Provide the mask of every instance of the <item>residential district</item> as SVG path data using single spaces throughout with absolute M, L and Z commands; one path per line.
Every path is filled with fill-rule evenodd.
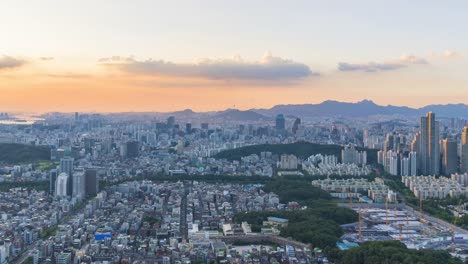
M 19 160 L 19 156 L 6 158 L 0 165 L 0 183 L 10 187 L 0 193 L 0 263 L 213 263 L 328 263 L 327 257 L 320 248 L 281 235 L 281 230 L 290 223 L 288 219 L 271 216 L 264 219 L 261 229 L 252 231 L 252 223 L 233 221 L 234 215 L 246 212 L 300 211 L 307 209 L 299 203 L 281 201 L 279 195 L 265 190 L 259 179 L 308 177 L 310 185 L 328 192 L 340 206 L 353 209 L 359 216 L 357 222 L 342 225 L 343 234 L 335 246 L 342 250 L 357 247 L 366 241 L 399 240 L 409 248 L 422 249 L 444 249 L 461 258 L 468 257 L 468 234 L 466 230 L 427 214 L 420 208 L 406 204 L 403 195 L 386 184 L 386 179 L 393 178 L 409 189 L 420 202 L 436 199 L 468 197 L 468 121 L 461 118 L 439 118 L 431 112 L 422 117 L 377 116 L 369 118 L 310 118 L 305 120 L 280 114 L 272 119 L 235 119 L 236 115 L 199 117 L 187 110 L 172 115 L 120 114 L 46 114 L 31 124 L 0 123 L 0 145 L 15 149 L 30 147 L 39 152 L 45 149 L 47 154 L 34 159 Z M 464 203 L 452 212 L 458 217 L 465 214 Z M 239 183 L 217 180 L 224 177 L 242 179 Z M 304 143 L 307 150 L 297 151 Z M 314 145 L 326 148 L 314 151 Z M 277 147 L 292 146 L 292 150 Z

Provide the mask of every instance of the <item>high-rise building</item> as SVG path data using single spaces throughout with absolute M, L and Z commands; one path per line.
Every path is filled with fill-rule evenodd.
M 169 128 L 173 128 L 175 124 L 175 117 L 173 116 L 169 116 L 167 120 L 167 127 Z
M 358 151 L 353 144 L 349 144 L 344 147 L 341 151 L 341 162 L 344 164 L 349 164 L 366 165 L 367 163 L 367 152 L 365 151 Z
M 275 128 L 278 130 L 285 130 L 285 118 L 283 114 L 278 114 L 276 117 L 276 123 Z
M 53 195 L 55 192 L 55 185 L 58 174 L 58 170 L 56 169 L 51 169 L 49 173 L 49 193 Z
M 409 154 L 410 170 L 410 176 L 416 176 L 417 174 L 417 152 L 413 151 L 412 150 Z
M 190 123 L 186 123 L 186 134 L 191 134 L 192 132 L 192 124 Z
M 299 129 L 300 123 L 301 125 L 301 120 L 300 118 L 296 118 L 293 125 L 292 130 L 292 131 L 295 135 Z
M 85 197 L 85 173 L 83 169 L 75 171 L 72 177 L 73 185 L 72 183 L 73 188 L 72 193 L 72 197 L 76 198 L 81 199 Z
M 291 154 L 290 155 L 286 154 L 282 154 L 280 158 L 280 169 L 291 169 L 296 170 L 298 165 L 298 160 L 296 156 Z
M 209 124 L 207 123 L 201 123 L 201 129 L 206 130 L 208 130 L 209 126 Z
M 421 174 L 426 175 L 439 175 L 440 171 L 440 158 L 439 135 L 439 122 L 435 120 L 435 114 L 432 112 L 428 112 L 426 116 L 421 117 L 421 121 L 420 130 L 421 128 L 420 142 L 418 154 L 420 159 L 420 170 Z
M 59 171 L 61 173 L 67 173 L 68 175 L 72 175 L 73 171 L 74 163 L 74 159 L 70 157 L 65 157 L 60 160 L 60 164 Z
M 400 174 L 402 176 L 409 176 L 410 174 L 410 159 L 405 157 L 401 159 Z
M 70 195 L 72 194 L 73 188 L 73 183 L 72 179 L 74 167 L 74 159 L 70 157 L 65 157 L 60 160 L 59 173 L 65 173 L 68 175 L 69 179 L 67 183 L 67 194 Z
M 447 176 L 449 176 L 452 174 L 457 172 L 458 157 L 457 152 L 457 141 L 453 139 L 443 139 L 442 144 L 443 153 L 442 164 L 443 173 Z
M 56 180 L 55 195 L 59 197 L 65 197 L 69 194 L 68 191 L 68 185 L 69 177 L 67 173 L 63 172 L 59 174 Z
M 88 195 L 94 196 L 95 195 L 99 192 L 99 182 L 96 169 L 86 169 L 85 172 L 85 194 Z
M 461 138 L 461 158 L 460 171 L 463 173 L 468 173 L 468 126 L 465 126 L 462 133 Z
M 129 141 L 127 142 L 126 143 L 126 157 L 129 158 L 134 158 L 138 157 L 139 153 L 139 145 L 138 141 Z

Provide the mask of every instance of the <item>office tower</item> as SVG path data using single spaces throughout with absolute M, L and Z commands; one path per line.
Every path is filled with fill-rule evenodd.
M 168 116 L 167 123 L 167 127 L 169 128 L 173 128 L 175 124 L 175 118 L 174 116 L 170 116 L 169 118 Z
M 418 154 L 420 158 L 420 170 L 423 175 L 439 175 L 440 171 L 440 158 L 439 135 L 439 122 L 435 120 L 435 113 L 430 112 L 425 116 L 421 117 L 421 134 L 419 150 Z
M 454 139 L 443 139 L 442 144 L 443 151 L 442 166 L 443 172 L 446 176 L 450 176 L 452 174 L 457 172 L 458 157 L 457 152 L 457 141 Z
M 296 118 L 293 125 L 292 130 L 293 133 L 296 134 L 298 130 L 301 123 L 301 119 L 300 118 Z
M 206 130 L 208 130 L 209 126 L 209 124 L 207 123 L 202 123 L 201 125 L 201 129 Z
M 75 112 L 74 118 L 76 123 L 77 122 L 79 121 L 79 113 L 77 112 Z
M 191 134 L 192 130 L 192 126 L 191 123 L 186 123 L 186 134 Z
M 465 126 L 462 133 L 461 138 L 461 158 L 460 171 L 463 173 L 468 173 L 468 126 Z
M 134 158 L 138 157 L 139 153 L 139 145 L 138 141 L 129 141 L 127 142 L 126 143 L 126 157 L 129 158 Z
M 72 175 L 73 171 L 74 163 L 74 159 L 69 157 L 65 157 L 67 158 L 63 158 L 60 160 L 60 164 L 59 171 L 61 173 L 67 173 L 68 175 Z
M 72 178 L 74 166 L 74 159 L 70 157 L 67 157 L 60 160 L 59 173 L 65 173 L 68 175 L 69 179 L 67 185 L 67 194 L 70 195 L 72 194 L 73 186 L 73 181 L 71 180 Z
M 417 174 L 417 163 L 418 159 L 417 156 L 417 152 L 413 151 L 412 150 L 409 154 L 410 169 L 409 174 L 410 172 L 410 176 L 416 176 Z
M 275 128 L 278 130 L 284 130 L 285 128 L 285 119 L 283 114 L 278 114 L 276 117 L 276 123 Z
M 63 172 L 59 174 L 56 180 L 55 195 L 61 197 L 66 197 L 68 194 L 68 187 L 69 177 L 67 173 Z
M 95 195 L 99 192 L 99 182 L 96 169 L 86 169 L 85 172 L 85 194 L 88 195 L 94 196 Z
M 50 194 L 54 194 L 55 192 L 55 184 L 58 174 L 58 170 L 56 169 L 51 169 L 49 173 L 49 192 Z
M 85 197 L 85 173 L 83 169 L 75 171 L 72 177 L 73 185 L 72 183 L 73 188 L 72 193 L 72 197 L 76 198 L 81 199 Z

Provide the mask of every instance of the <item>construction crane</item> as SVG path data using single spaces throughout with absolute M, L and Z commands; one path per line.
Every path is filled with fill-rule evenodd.
M 358 212 L 359 217 L 358 220 L 359 218 L 358 223 L 358 234 L 359 242 L 362 242 L 362 222 L 361 218 L 362 218 L 361 212 L 361 208 L 359 208 L 359 214 Z
M 400 223 L 399 226 L 399 240 L 402 241 L 402 228 L 403 224 Z
M 385 204 L 386 214 L 386 224 L 388 225 L 389 224 L 388 215 L 388 197 L 387 195 Z
M 460 198 L 457 208 L 457 214 L 453 222 L 452 231 L 452 241 L 451 250 L 453 254 L 455 251 L 455 228 L 459 218 L 461 210 L 461 200 Z
M 406 215 L 406 232 L 408 238 L 408 232 L 409 224 L 408 215 Z
M 423 218 L 422 205 L 422 197 L 420 197 L 420 222 L 423 222 Z

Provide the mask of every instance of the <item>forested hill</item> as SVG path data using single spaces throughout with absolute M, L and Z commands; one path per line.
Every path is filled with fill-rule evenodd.
M 260 155 L 261 152 L 271 152 L 278 155 L 285 154 L 293 154 L 305 160 L 309 156 L 318 154 L 327 155 L 333 155 L 337 156 L 339 161 L 341 160 L 341 151 L 343 147 L 339 145 L 325 144 L 319 144 L 307 142 L 295 142 L 297 143 L 285 144 L 264 144 L 248 146 L 239 148 L 222 151 L 215 156 L 217 159 L 240 160 L 242 157 L 254 154 Z M 358 150 L 367 150 L 367 162 L 370 164 L 377 164 L 377 150 L 373 149 L 368 149 L 358 148 Z
M 30 145 L 20 144 L 0 143 L 0 163 L 6 163 L 10 164 L 14 163 L 33 162 L 37 161 L 50 160 L 50 149 L 45 146 L 34 146 Z

